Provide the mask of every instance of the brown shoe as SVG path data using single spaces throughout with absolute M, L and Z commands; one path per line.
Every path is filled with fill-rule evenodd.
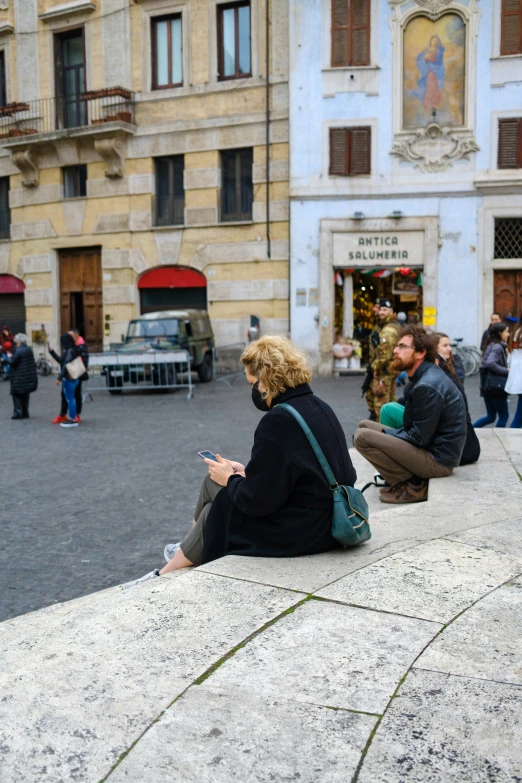
M 408 482 L 402 483 L 391 488 L 392 491 L 385 494 L 380 495 L 381 502 L 392 504 L 402 504 L 422 502 L 427 500 L 428 492 L 428 481 L 424 479 L 420 485 L 414 485 Z
M 394 493 L 400 489 L 402 489 L 407 482 L 406 481 L 400 482 L 394 485 L 390 485 L 386 486 L 380 488 L 379 493 L 379 497 L 388 496 L 392 492 Z

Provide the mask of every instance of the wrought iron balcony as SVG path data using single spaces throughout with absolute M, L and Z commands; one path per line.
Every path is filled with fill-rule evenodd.
M 125 127 L 134 125 L 134 93 L 122 87 L 116 87 L 33 101 L 11 103 L 0 107 L 0 146 L 12 146 L 65 136 L 83 135 L 87 133 L 100 132 L 111 129 L 115 126 Z

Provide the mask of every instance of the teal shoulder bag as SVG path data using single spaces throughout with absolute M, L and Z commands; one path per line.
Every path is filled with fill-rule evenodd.
M 299 424 L 308 439 L 325 475 L 333 495 L 334 504 L 331 534 L 345 548 L 358 545 L 370 539 L 369 512 L 367 503 L 361 491 L 352 487 L 338 484 L 330 467 L 315 437 L 304 419 L 293 407 L 286 403 L 281 403 L 278 407 L 283 408 L 291 414 Z

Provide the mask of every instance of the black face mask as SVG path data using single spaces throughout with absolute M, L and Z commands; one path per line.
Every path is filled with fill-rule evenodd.
M 262 396 L 258 388 L 258 381 L 252 387 L 252 401 L 256 408 L 257 408 L 261 411 L 266 412 L 270 410 L 269 406 L 266 401 Z

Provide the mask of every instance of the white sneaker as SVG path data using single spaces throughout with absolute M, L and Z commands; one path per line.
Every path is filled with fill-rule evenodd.
M 175 555 L 180 548 L 182 542 L 178 542 L 173 544 L 166 544 L 164 551 L 164 557 L 167 563 L 169 563 Z
M 122 585 L 122 589 L 125 590 L 135 586 L 143 582 L 159 577 L 159 571 L 160 570 L 156 569 L 150 572 L 149 572 L 140 578 L 129 582 Z
M 65 422 L 61 422 L 59 426 L 69 428 L 72 427 L 78 427 L 79 425 L 77 421 L 68 420 Z

